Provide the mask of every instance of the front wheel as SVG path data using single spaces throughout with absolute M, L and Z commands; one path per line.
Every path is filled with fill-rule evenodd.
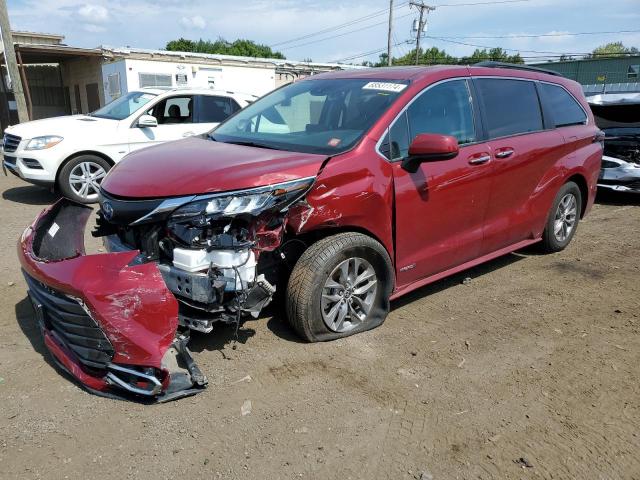
M 301 337 L 310 342 L 333 340 L 377 327 L 383 322 L 389 312 L 389 299 L 393 286 L 393 273 L 390 258 L 383 246 L 372 238 L 362 234 L 350 232 L 330 236 L 315 243 L 304 252 L 296 264 L 289 279 L 287 293 L 287 315 L 289 322 Z
M 67 162 L 60 171 L 58 179 L 58 186 L 62 194 L 66 197 L 77 202 L 86 204 L 97 202 L 100 183 L 112 166 L 104 159 L 100 157 L 92 155 L 81 155 Z
M 542 239 L 542 250 L 549 253 L 561 251 L 566 248 L 575 234 L 579 221 L 581 213 L 582 201 L 580 188 L 573 182 L 568 182 L 562 186 L 557 194 L 552 205 Z

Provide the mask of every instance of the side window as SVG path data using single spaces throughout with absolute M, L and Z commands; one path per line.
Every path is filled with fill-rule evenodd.
M 475 141 L 476 139 L 471 98 L 466 79 L 445 82 L 428 89 L 413 102 L 407 110 L 408 123 L 410 132 L 410 138 L 414 139 L 417 134 L 430 133 L 449 135 L 455 137 L 461 145 Z
M 219 123 L 223 121 L 233 113 L 239 109 L 239 107 L 235 101 L 227 97 L 205 95 L 201 95 L 199 98 L 199 109 L 197 117 L 199 123 Z
M 543 130 L 543 123 L 540 106 L 534 82 L 525 80 L 497 79 L 476 79 L 475 83 L 483 105 L 489 137 L 494 138 Z
M 585 124 L 588 119 L 584 111 L 575 99 L 563 88 L 559 86 L 546 83 L 540 83 L 541 93 L 551 111 L 553 118 L 556 127 L 560 127 L 574 125 Z
M 406 113 L 405 111 L 398 117 L 389 130 L 385 138 L 380 145 L 380 152 L 388 159 L 393 161 L 403 159 L 408 155 L 409 143 L 410 144 Z
M 157 120 L 159 125 L 171 124 L 192 123 L 193 119 L 192 113 L 193 107 L 193 98 L 190 96 L 182 96 L 178 97 L 171 97 L 160 102 L 152 109 L 151 113 Z

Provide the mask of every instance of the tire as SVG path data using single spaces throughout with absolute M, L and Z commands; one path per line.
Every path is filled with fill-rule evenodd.
M 63 195 L 68 198 L 79 203 L 88 204 L 97 202 L 98 198 L 98 194 L 99 184 L 109 171 L 111 167 L 110 163 L 103 158 L 93 155 L 81 155 L 72 159 L 65 164 L 60 171 L 58 178 L 58 188 Z
M 288 282 L 286 303 L 287 317 L 290 324 L 303 339 L 310 342 L 327 341 L 344 337 L 375 328 L 383 323 L 389 311 L 389 297 L 393 288 L 394 277 L 390 258 L 384 247 L 371 237 L 359 233 L 349 232 L 327 237 L 311 245 L 301 256 L 294 267 Z M 373 272 L 375 277 L 368 276 Z
M 544 252 L 549 253 L 558 252 L 564 250 L 570 243 L 576 232 L 580 218 L 582 206 L 582 196 L 579 186 L 573 182 L 568 182 L 561 187 L 556 196 L 552 205 L 542 237 L 541 247 Z

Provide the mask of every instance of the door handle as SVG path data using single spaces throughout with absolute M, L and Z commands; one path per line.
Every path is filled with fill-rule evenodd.
M 189 137 L 195 135 L 195 132 L 191 131 L 187 132 L 186 132 L 181 136 L 185 137 Z
M 514 153 L 514 149 L 512 148 L 505 148 L 496 152 L 495 155 L 498 158 L 506 158 L 510 156 Z
M 473 165 L 478 165 L 482 164 L 487 163 L 491 160 L 491 156 L 488 154 L 483 154 L 469 158 L 469 163 Z

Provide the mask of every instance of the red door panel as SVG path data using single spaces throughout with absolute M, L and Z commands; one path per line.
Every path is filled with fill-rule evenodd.
M 489 197 L 492 168 L 491 153 L 486 143 L 462 147 L 457 157 L 451 160 L 423 163 L 416 173 L 409 173 L 402 169 L 399 162 L 393 164 L 396 205 L 396 262 L 398 287 L 451 268 L 474 258 L 480 254 L 484 219 Z
M 535 226 L 545 219 L 548 212 L 543 203 L 536 201 L 545 187 L 543 178 L 549 171 L 563 156 L 566 150 L 562 136 L 555 130 L 541 132 L 493 140 L 488 143 L 494 152 L 493 167 L 493 176 L 485 223 L 482 253 L 486 254 L 526 239 L 532 238 Z

